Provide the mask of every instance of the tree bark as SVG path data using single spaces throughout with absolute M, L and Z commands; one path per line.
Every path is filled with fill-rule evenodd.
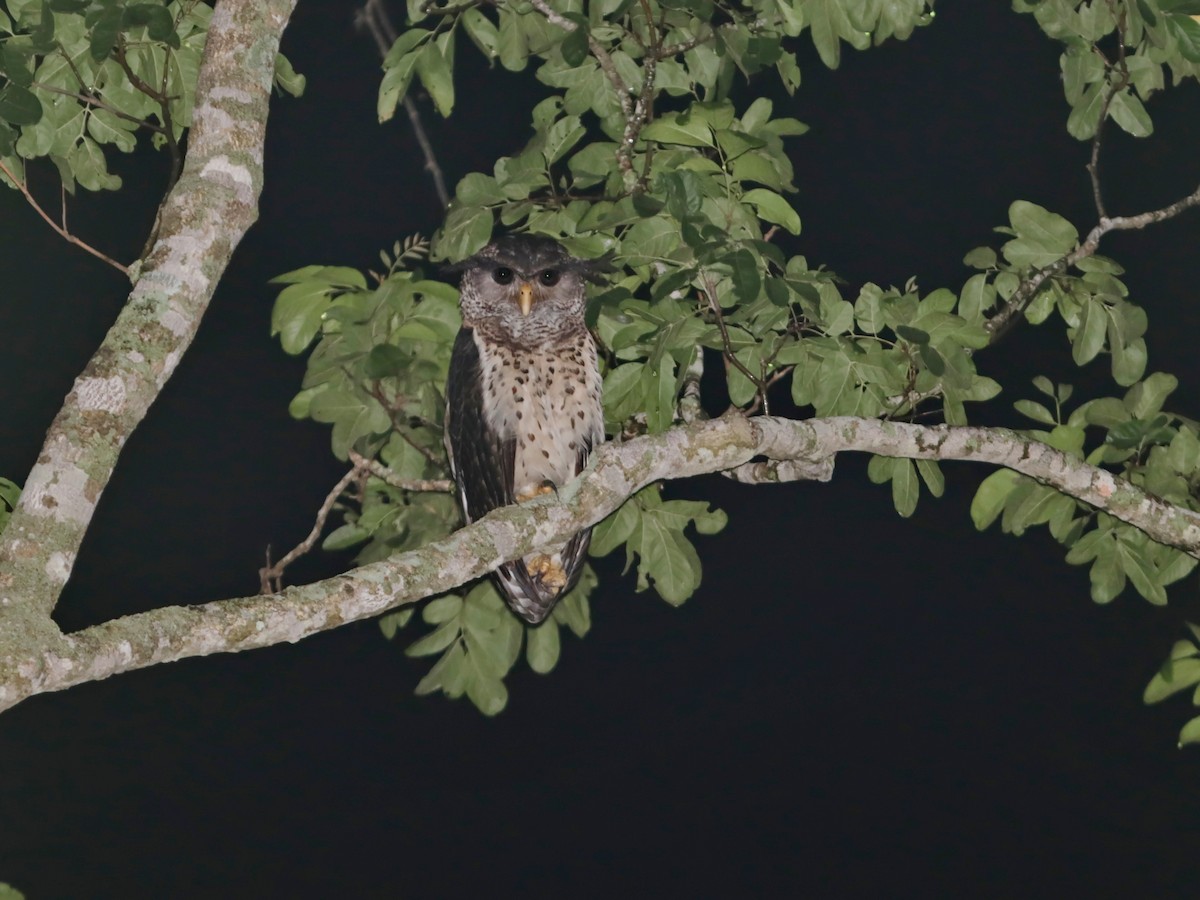
M 172 660 L 290 642 L 452 589 L 545 546 L 561 544 L 575 532 L 608 516 L 636 491 L 653 482 L 754 466 L 756 456 L 788 464 L 777 469 L 801 477 L 829 477 L 832 457 L 843 451 L 869 452 L 892 457 L 983 462 L 1018 471 L 1143 530 L 1155 540 L 1200 557 L 1200 515 L 1162 501 L 1125 480 L 1014 431 L 1004 429 L 916 425 L 847 417 L 801 420 L 726 416 L 599 448 L 586 472 L 557 493 L 522 505 L 502 509 L 438 542 L 329 579 L 273 594 L 225 600 L 190 607 L 168 607 L 117 619 L 66 636 L 47 626 L 49 619 L 26 618 L 24 635 L 11 635 L 0 655 L 0 711 L 27 697 Z

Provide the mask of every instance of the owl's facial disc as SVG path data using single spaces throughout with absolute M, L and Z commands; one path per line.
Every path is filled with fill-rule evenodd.
M 532 286 L 527 281 L 522 281 L 519 288 L 518 299 L 518 304 L 522 315 L 527 317 L 531 312 L 534 299 Z

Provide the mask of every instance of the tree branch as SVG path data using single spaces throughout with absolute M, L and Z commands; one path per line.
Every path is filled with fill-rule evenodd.
M 412 129 L 425 160 L 425 169 L 430 174 L 443 211 L 449 204 L 451 198 L 446 186 L 444 176 L 414 100 L 406 93 L 401 102 L 409 119 Z M 380 57 L 384 59 L 398 36 L 395 28 L 381 0 L 368 0 L 355 15 L 355 23 L 358 28 L 367 30 L 375 42 Z
M 172 660 L 290 642 L 455 588 L 537 548 L 562 543 L 580 529 L 602 520 L 639 489 L 656 481 L 730 470 L 752 472 L 757 456 L 776 463 L 777 480 L 827 476 L 837 452 L 854 451 L 917 459 L 964 460 L 1004 466 L 1055 488 L 1145 532 L 1155 540 L 1200 557 L 1200 515 L 1155 497 L 1127 481 L 1012 430 L 970 427 L 928 426 L 846 417 L 802 420 L 730 415 L 668 430 L 661 434 L 601 446 L 583 475 L 557 491 L 523 505 L 503 508 L 435 543 L 327 580 L 269 595 L 226 600 L 190 607 L 170 607 L 113 620 L 70 635 L 60 635 L 47 618 L 27 621 L 27 633 L 0 635 L 0 711 L 28 697 Z
M 78 247 L 116 269 L 128 278 L 129 269 L 71 233 L 66 227 L 65 222 L 61 225 L 55 222 L 36 200 L 25 182 L 17 178 L 16 174 L 0 159 L 0 171 L 12 182 L 25 198 L 28 203 L 47 224 L 66 241 Z
M 1034 272 L 1020 284 L 1006 303 L 984 326 L 990 335 L 989 343 L 994 344 L 1014 326 L 1047 280 L 1063 273 L 1077 262 L 1095 254 L 1103 237 L 1111 231 L 1138 230 L 1174 217 L 1200 203 L 1200 187 L 1191 194 L 1163 208 L 1131 216 L 1103 217 L 1075 249 L 1052 263 Z
M 257 216 L 257 201 L 262 183 L 262 149 L 275 58 L 280 38 L 296 0 L 221 0 L 213 13 L 195 96 L 195 110 L 186 163 L 180 177 L 161 208 L 161 230 L 125 307 L 68 395 L 50 430 L 0 544 L 0 654 L 20 636 L 13 633 L 18 609 L 32 609 L 48 617 L 71 572 L 80 545 L 122 447 L 167 382 L 195 334 L 203 314 L 237 244 Z

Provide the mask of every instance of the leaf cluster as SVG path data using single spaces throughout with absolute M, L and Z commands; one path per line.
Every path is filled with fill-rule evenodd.
M 196 81 L 212 8 L 198 0 L 172 0 L 166 3 L 119 0 L 9 0 L 0 11 L 0 159 L 16 178 L 24 180 L 24 167 L 29 160 L 48 158 L 54 165 L 66 191 L 73 194 L 77 185 L 89 190 L 114 190 L 121 186 L 121 178 L 109 171 L 108 151 L 132 152 L 142 134 L 149 134 L 155 147 L 170 147 L 176 155 L 180 139 L 191 123 Z M 277 63 L 277 84 L 297 95 L 303 90 L 303 80 L 281 56 Z
M 1110 466 L 1123 478 L 1170 503 L 1200 512 L 1200 423 L 1163 409 L 1164 403 L 1179 384 L 1173 375 L 1154 373 L 1130 387 L 1122 397 L 1099 397 L 1076 406 L 1068 415 L 1065 408 L 1073 393 L 1071 385 L 1055 385 L 1041 375 L 1033 383 L 1054 408 L 1030 399 L 1016 401 L 1016 411 L 1049 427 L 1029 430 L 1029 435 L 1067 454 L 1099 466 Z M 1153 542 L 1144 533 L 1108 515 L 1010 470 L 1000 470 L 987 477 L 978 488 L 970 510 L 976 527 L 982 530 L 999 519 L 1003 531 L 1018 535 L 1035 526 L 1045 525 L 1056 540 L 1068 549 L 1066 562 L 1076 565 L 1090 564 L 1091 596 L 1096 603 L 1109 603 L 1130 583 L 1145 599 L 1159 606 L 1167 602 L 1166 587 L 1191 573 L 1198 561 L 1182 551 Z
M 1071 109 L 1066 128 L 1077 139 L 1092 139 L 1104 120 L 1109 119 L 1134 137 L 1147 137 L 1154 129 L 1144 103 L 1154 92 L 1163 89 L 1168 70 L 1176 83 L 1200 74 L 1200 1 L 1184 0 L 1014 0 L 1015 10 L 1032 14 L 1046 34 L 1066 45 L 1060 59 L 1064 92 Z

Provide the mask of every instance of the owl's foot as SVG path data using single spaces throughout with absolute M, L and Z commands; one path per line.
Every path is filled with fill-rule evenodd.
M 515 498 L 517 502 L 522 503 L 553 492 L 557 495 L 557 485 L 552 481 L 548 479 L 522 492 L 517 493 Z
M 545 555 L 537 555 L 527 562 L 527 569 L 532 577 L 548 588 L 560 591 L 567 583 L 567 576 L 562 566 L 554 561 L 552 557 Z

